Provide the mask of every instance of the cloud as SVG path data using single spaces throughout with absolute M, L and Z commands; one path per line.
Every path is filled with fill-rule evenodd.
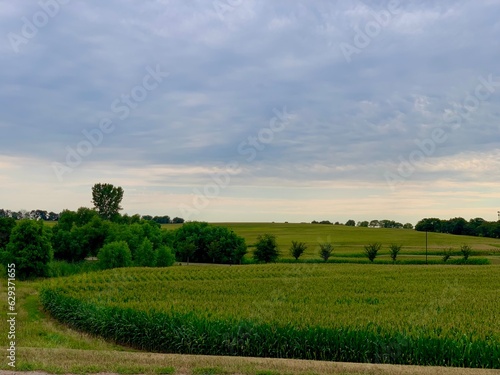
M 192 189 L 203 187 L 211 171 L 236 160 L 243 171 L 231 181 L 241 203 L 261 199 L 250 214 L 253 219 L 269 219 L 272 214 L 259 214 L 267 201 L 277 199 L 270 190 L 289 191 L 300 207 L 318 211 L 321 204 L 300 206 L 325 185 L 364 186 L 362 195 L 341 195 L 349 203 L 371 195 L 370 188 L 383 195 L 388 215 L 399 215 L 398 201 L 388 187 L 383 174 L 397 169 L 400 158 L 407 158 L 416 148 L 415 141 L 428 138 L 437 127 L 447 130 L 447 139 L 397 188 L 406 192 L 406 185 L 464 181 L 481 194 L 477 182 L 494 180 L 498 148 L 499 86 L 465 118 L 460 128 L 452 131 L 444 119 L 462 111 L 482 78 L 500 79 L 496 63 L 499 57 L 498 2 L 404 2 L 360 51 L 347 62 L 339 45 L 354 42 L 357 34 L 389 8 L 387 2 L 311 2 L 267 1 L 221 2 L 227 5 L 222 12 L 212 2 L 171 0 L 143 4 L 130 1 L 88 2 L 69 2 L 15 53 L 7 36 L 11 33 L 22 35 L 24 19 L 32 20 L 41 5 L 33 3 L 1 3 L 0 8 L 0 34 L 5 36 L 0 44 L 0 98 L 3 108 L 0 118 L 0 160 L 11 167 L 2 167 L 2 180 L 14 187 L 3 189 L 6 202 L 23 203 L 20 197 L 40 190 L 56 206 L 73 204 L 72 189 L 77 189 L 80 205 L 89 205 L 83 187 L 106 178 L 166 197 L 191 197 Z M 100 120 L 111 118 L 114 128 L 61 183 L 53 173 L 51 162 L 65 163 L 69 148 L 76 150 L 85 139 L 83 132 L 99 128 Z M 148 68 L 159 66 L 170 75 L 142 101 L 135 102 L 129 116 L 122 119 L 113 109 L 113 103 L 141 85 Z M 285 107 L 293 117 L 271 142 L 255 148 L 255 159 L 241 153 L 241 144 L 269 128 L 276 111 Z M 224 220 L 236 203 L 225 196 L 233 192 L 229 187 L 220 194 L 225 203 L 201 214 L 207 220 Z M 126 203 L 138 211 L 154 209 L 152 201 L 130 199 Z M 28 187 L 19 190 L 18 181 L 27 181 L 20 171 L 24 168 L 33 173 Z M 456 208 L 451 198 L 442 213 Z M 275 204 L 276 213 L 285 211 L 284 205 Z M 175 198 L 164 210 L 175 209 Z M 53 198 L 56 190 L 66 201 Z M 17 160 L 19 168 L 4 160 Z

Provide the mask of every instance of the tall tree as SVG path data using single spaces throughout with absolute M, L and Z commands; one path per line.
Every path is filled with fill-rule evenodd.
M 116 214 L 117 216 L 119 210 L 123 210 L 120 204 L 123 198 L 123 189 L 120 187 L 116 187 L 111 184 L 104 184 L 98 183 L 93 186 L 92 191 L 93 200 L 92 203 L 94 204 L 95 208 L 103 218 L 108 220 L 112 219 Z

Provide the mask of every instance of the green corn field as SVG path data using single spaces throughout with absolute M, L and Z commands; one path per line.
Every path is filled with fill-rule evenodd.
M 158 352 L 312 359 L 339 361 L 470 367 L 500 368 L 500 266 L 399 266 L 347 264 L 270 264 L 225 267 L 177 266 L 164 269 L 136 268 L 116 269 L 45 281 L 40 295 L 43 306 L 52 316 L 74 328 L 138 349 Z

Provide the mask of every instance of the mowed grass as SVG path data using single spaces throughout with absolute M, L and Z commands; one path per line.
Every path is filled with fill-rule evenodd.
M 293 259 L 289 252 L 292 241 L 298 241 L 305 242 L 308 247 L 300 259 L 319 259 L 319 242 L 332 242 L 335 246 L 333 257 L 351 257 L 356 256 L 363 257 L 364 246 L 370 243 L 378 242 L 383 245 L 379 255 L 382 259 L 389 259 L 389 252 L 388 248 L 391 243 L 400 244 L 404 247 L 399 255 L 403 259 L 424 259 L 426 248 L 425 232 L 420 232 L 413 230 L 395 229 L 351 227 L 339 225 L 303 224 L 287 223 L 213 223 L 213 225 L 221 225 L 229 228 L 245 239 L 249 249 L 250 254 L 253 250 L 252 245 L 256 242 L 259 235 L 266 233 L 275 234 L 281 253 L 281 258 L 286 259 Z M 488 258 L 493 263 L 500 263 L 500 239 L 466 236 L 461 236 L 437 233 L 428 233 L 428 253 L 429 259 L 441 259 L 444 249 L 452 248 L 457 254 L 452 258 L 457 258 L 460 247 L 464 244 L 468 244 L 474 251 L 474 255 Z M 172 230 L 182 225 L 164 225 L 163 229 Z M 250 258 L 251 254 L 245 257 Z
M 49 282 L 42 298 L 47 309 L 62 321 L 79 328 L 140 349 L 191 354 L 269 356 L 310 359 L 478 367 L 500 367 L 500 328 L 497 321 L 497 313 L 500 309 L 500 268 L 496 266 L 416 266 L 308 264 L 273 264 L 217 267 L 172 267 L 168 269 L 122 269 L 77 276 Z

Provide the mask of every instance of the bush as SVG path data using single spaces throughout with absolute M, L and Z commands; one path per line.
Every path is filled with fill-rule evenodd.
M 472 253 L 472 249 L 469 245 L 463 244 L 465 245 L 462 245 L 460 250 L 463 256 L 464 261 L 467 261 L 469 257 Z
M 44 229 L 43 221 L 34 221 L 25 219 L 20 221 L 14 228 L 11 233 L 9 242 L 7 246 L 7 253 L 3 260 L 11 263 L 15 263 L 16 271 L 16 277 L 22 280 L 27 278 L 42 277 L 48 276 L 49 271 L 48 264 L 52 259 L 53 255 L 49 235 Z
M 322 259 L 326 262 L 327 262 L 330 256 L 332 255 L 334 248 L 332 244 L 333 243 L 326 242 L 325 243 L 321 243 L 319 244 L 320 248 L 319 254 Z
M 254 252 L 253 257 L 256 261 L 263 262 L 274 262 L 278 259 L 279 255 L 279 249 L 276 240 L 276 236 L 269 234 L 266 234 L 257 236 L 257 242 L 254 247 L 256 248 Z
M 304 252 L 307 248 L 307 246 L 306 244 L 302 242 L 292 241 L 292 244 L 290 250 L 290 254 L 297 260 Z
M 367 256 L 371 263 L 372 262 L 373 262 L 377 255 L 381 247 L 381 244 L 379 243 L 372 243 L 368 245 L 367 245 L 364 247 L 366 256 Z
M 172 251 L 171 248 L 163 245 L 159 248 L 157 252 L 156 267 L 167 267 L 172 266 L 175 262 L 175 256 Z
M 450 248 L 443 250 L 443 254 L 442 258 L 443 262 L 447 262 L 450 258 L 453 253 L 453 250 Z
M 117 242 L 112 242 L 106 245 L 99 251 L 98 256 L 100 266 L 102 269 L 106 269 L 122 267 L 128 267 L 132 265 L 132 255 L 130 249 L 125 241 L 115 241 Z
M 391 244 L 389 247 L 390 252 L 390 256 L 393 262 L 393 264 L 396 260 L 397 256 L 401 250 L 402 249 L 402 245 L 395 244 Z

